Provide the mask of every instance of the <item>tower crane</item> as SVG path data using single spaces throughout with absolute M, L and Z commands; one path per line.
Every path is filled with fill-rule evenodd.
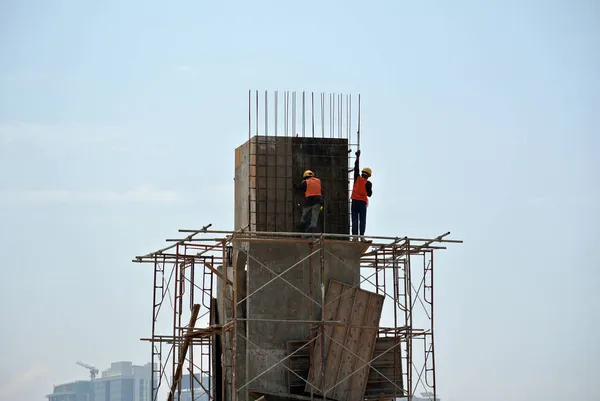
M 96 376 L 99 372 L 99 371 L 97 368 L 87 364 L 77 361 L 76 364 L 83 367 L 88 369 L 90 372 L 90 378 L 92 381 L 95 380 Z

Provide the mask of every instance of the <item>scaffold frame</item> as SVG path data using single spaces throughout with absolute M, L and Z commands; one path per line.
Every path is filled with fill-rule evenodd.
M 269 291 L 268 285 L 242 297 L 234 283 L 238 283 L 237 268 L 227 269 L 234 266 L 235 252 L 247 252 L 241 244 L 256 242 L 275 244 L 304 243 L 309 245 L 306 259 L 318 256 L 320 264 L 311 268 L 325 270 L 326 245 L 336 243 L 350 244 L 351 235 L 335 234 L 315 234 L 309 238 L 303 238 L 304 233 L 258 232 L 212 230 L 209 225 L 197 230 L 179 229 L 184 238 L 167 239 L 169 246 L 146 255 L 135 257 L 133 262 L 153 265 L 154 280 L 151 336 L 141 340 L 150 342 L 152 351 L 152 401 L 159 400 L 159 394 L 165 394 L 169 401 L 181 399 L 183 373 L 189 373 L 189 385 L 193 400 L 196 387 L 207 394 L 210 400 L 225 400 L 228 393 L 232 400 L 247 399 L 253 395 L 268 394 L 250 386 L 257 377 L 238 382 L 236 375 L 238 360 L 236 345 L 238 334 L 249 343 L 248 333 L 238 329 L 251 320 L 249 302 L 245 303 L 246 317 L 238 316 L 238 308 L 260 291 Z M 402 386 L 398 386 L 395 376 L 391 382 L 396 387 L 388 397 L 412 399 L 419 391 L 431 394 L 435 399 L 437 392 L 435 368 L 433 275 L 435 251 L 446 249 L 446 245 L 463 241 L 448 238 L 449 232 L 432 238 L 365 236 L 369 243 L 356 242 L 352 244 L 364 248 L 360 261 L 360 282 L 353 287 L 367 289 L 385 297 L 384 305 L 392 305 L 386 324 L 379 326 L 377 338 L 393 338 L 393 348 L 400 347 L 400 360 L 393 362 L 400 364 Z M 279 322 L 287 324 L 310 325 L 317 333 L 304 345 L 312 349 L 316 341 L 334 340 L 326 335 L 326 327 L 338 323 L 324 320 L 325 294 L 303 294 L 306 298 L 318 303 L 322 309 L 321 315 L 305 320 Z M 231 318 L 215 324 L 215 300 L 218 288 L 229 304 Z M 309 384 L 309 380 L 286 366 L 291 355 L 274 361 L 272 366 L 281 365 L 295 378 Z M 307 396 L 296 396 L 295 399 L 324 399 L 332 388 L 321 388 Z M 373 368 L 374 360 L 352 355 L 362 362 L 361 367 Z M 223 347 L 222 337 L 230 338 L 231 350 L 219 348 L 219 343 Z M 220 366 L 214 363 L 216 353 L 223 356 Z M 327 285 L 327 276 L 321 273 L 322 289 Z M 273 280 L 286 279 L 281 276 L 286 272 L 274 275 Z M 204 377 L 208 378 L 208 386 L 204 384 Z M 232 375 L 224 373 L 231 368 Z M 252 273 L 248 268 L 247 279 Z

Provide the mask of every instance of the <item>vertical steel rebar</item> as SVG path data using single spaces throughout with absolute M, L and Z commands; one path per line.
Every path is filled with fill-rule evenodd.
M 305 93 L 303 90 L 302 95 L 302 136 L 305 137 Z
M 351 100 L 350 99 L 350 95 L 346 95 L 346 137 L 350 143 L 350 104 Z
M 332 97 L 332 114 L 331 118 L 332 122 L 332 129 L 331 138 L 336 138 L 337 122 L 337 116 L 336 112 L 337 108 L 337 94 L 333 92 Z
M 349 112 L 348 123 L 348 143 L 351 144 L 352 144 L 352 128 L 351 130 L 352 122 L 352 96 L 350 93 L 349 98 L 349 109 L 348 114 Z
M 265 136 L 268 136 L 268 93 L 265 89 L 264 99 L 265 121 L 265 129 L 264 127 Z
M 256 97 L 255 108 L 255 115 L 256 115 L 255 119 L 256 131 L 255 135 L 259 136 L 259 93 L 257 89 L 255 92 Z
M 311 92 L 311 131 L 313 139 L 315 136 L 315 110 L 314 105 L 315 107 L 314 96 L 314 92 Z
M 342 134 L 343 130 L 342 131 L 343 125 L 342 115 L 343 111 L 343 94 L 339 94 L 338 105 L 338 138 L 342 138 Z
M 292 136 L 297 136 L 296 119 L 297 104 L 296 103 L 296 93 L 294 90 L 292 93 Z
M 325 138 L 325 93 L 321 93 L 321 124 L 322 138 Z

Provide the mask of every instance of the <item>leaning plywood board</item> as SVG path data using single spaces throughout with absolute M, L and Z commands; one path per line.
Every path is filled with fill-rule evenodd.
M 375 348 L 371 361 L 365 394 L 365 398 L 377 399 L 382 395 L 386 397 L 400 397 L 405 393 L 403 385 L 403 371 L 401 353 L 401 339 L 390 337 L 386 338 L 380 337 L 376 339 Z M 310 367 L 310 350 L 307 340 L 287 341 L 288 351 L 288 388 L 290 394 L 303 394 L 305 389 Z
M 369 373 L 368 361 L 372 359 L 383 304 L 384 296 L 353 287 L 331 279 L 325 298 L 323 321 L 337 321 L 337 323 L 325 324 L 323 340 L 318 339 L 313 350 L 313 364 L 309 372 L 308 381 L 304 391 L 310 392 L 312 386 L 313 392 L 325 395 L 338 401 L 353 401 L 362 400 L 364 395 Z

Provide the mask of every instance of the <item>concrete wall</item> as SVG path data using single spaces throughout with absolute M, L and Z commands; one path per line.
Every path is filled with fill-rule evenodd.
M 234 229 L 238 230 L 246 228 L 250 222 L 249 206 L 250 188 L 250 165 L 255 163 L 250 161 L 250 142 L 247 142 L 235 150 L 235 176 L 234 195 L 235 199 L 234 220 Z M 254 193 L 252 198 L 255 198 Z
M 286 322 L 282 320 L 321 320 L 321 257 L 318 253 L 301 262 L 312 252 L 308 241 L 289 241 L 281 242 L 271 241 L 248 244 L 248 261 L 246 273 L 238 271 L 239 287 L 238 296 L 240 300 L 247 294 L 252 294 L 247 302 L 240 306 L 237 311 L 239 317 L 251 319 L 273 319 L 279 322 L 257 321 L 239 322 L 237 337 L 237 355 L 236 384 L 239 389 L 249 378 L 254 378 L 287 356 L 287 341 L 308 339 L 310 324 L 295 322 Z M 328 241 L 325 246 L 324 263 L 325 287 L 331 278 L 351 285 L 359 284 L 359 262 L 362 246 L 358 244 L 339 241 Z M 287 371 L 282 363 L 250 384 L 248 388 L 262 388 L 274 392 L 287 392 Z M 275 276 L 272 272 L 280 274 L 298 262 L 300 263 L 282 276 L 289 284 L 278 278 L 254 294 L 253 293 Z M 231 320 L 231 310 L 221 298 L 219 313 Z M 231 340 L 228 336 L 224 342 L 225 348 L 231 348 Z M 231 369 L 226 369 L 227 381 L 231 380 Z M 238 394 L 240 400 L 245 401 L 245 391 Z M 246 371 L 247 355 L 249 360 L 247 376 Z M 226 350 L 226 356 L 229 361 L 231 354 Z M 248 348 L 245 338 L 247 334 L 249 339 Z M 317 302 L 312 302 L 308 297 L 312 297 Z
M 348 146 L 347 139 L 295 137 L 292 140 L 293 157 L 292 174 L 296 182 L 300 181 L 304 171 L 310 169 L 322 180 L 325 200 L 325 207 L 321 215 L 319 228 L 327 233 L 350 234 L 349 215 Z M 295 204 L 303 203 L 303 194 L 297 192 L 293 195 Z M 295 215 L 296 220 L 300 219 L 300 214 L 297 208 Z
M 255 136 L 235 150 L 235 230 L 249 227 L 251 231 L 296 232 L 304 199 L 303 193 L 294 189 L 295 185 L 302 181 L 302 173 L 309 168 L 322 180 L 325 198 L 325 207 L 319 222 L 319 232 L 349 234 L 348 183 L 348 144 L 347 139 Z

